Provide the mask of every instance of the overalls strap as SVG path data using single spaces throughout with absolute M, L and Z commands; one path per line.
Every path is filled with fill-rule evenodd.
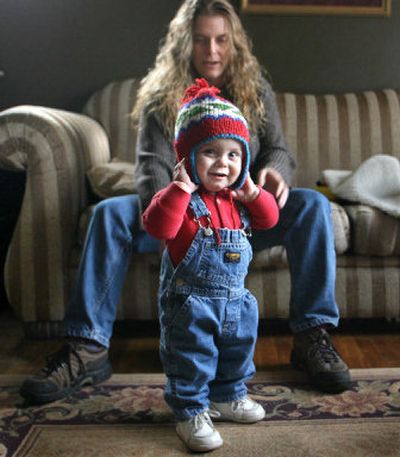
M 210 212 L 207 207 L 203 200 L 197 191 L 192 193 L 191 200 L 189 205 L 193 212 L 197 220 L 204 216 L 211 216 Z M 250 228 L 250 218 L 247 210 L 244 205 L 239 202 L 237 202 L 239 212 L 241 221 L 243 225 L 242 229 L 246 230 Z
M 200 196 L 198 192 L 194 192 L 193 194 L 192 192 L 191 200 L 189 205 L 192 210 L 194 214 L 196 219 L 199 219 L 204 216 L 209 216 L 211 215 L 206 205 Z

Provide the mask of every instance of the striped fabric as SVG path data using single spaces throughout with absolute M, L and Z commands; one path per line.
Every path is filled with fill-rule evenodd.
M 110 153 L 112 158 L 118 158 L 123 161 L 134 162 L 135 158 L 136 133 L 130 113 L 135 102 L 138 82 L 134 79 L 124 81 L 112 82 L 103 89 L 95 93 L 88 101 L 83 110 L 83 113 L 99 122 L 107 133 L 110 143 Z
M 389 90 L 331 95 L 297 95 L 285 93 L 276 95 L 286 137 L 290 149 L 295 152 L 299 166 L 296 177 L 296 185 L 302 187 L 314 187 L 316 182 L 321 176 L 321 170 L 328 169 L 340 169 L 353 170 L 367 158 L 374 154 L 390 154 L 400 158 L 400 114 L 399 91 Z
M 400 256 L 400 220 L 369 206 L 363 205 L 350 205 L 345 207 L 351 221 L 352 227 L 352 252 L 358 254 L 364 255 L 385 256 Z
M 342 318 L 370 318 L 375 317 L 398 320 L 400 316 L 399 302 L 400 292 L 400 258 L 376 258 L 355 256 L 339 256 L 338 261 L 336 288 L 336 296 Z M 290 298 L 289 273 L 287 268 L 272 269 L 268 268 L 251 269 L 247 281 L 248 287 L 252 290 L 258 301 L 260 309 L 260 318 L 288 318 L 288 303 Z M 345 264 L 350 257 L 349 265 Z
M 133 162 L 136 133 L 131 127 L 130 113 L 137 87 L 133 79 L 110 84 L 91 98 L 84 111 L 98 123 L 85 116 L 47 108 L 26 106 L 0 112 L 0 168 L 27 170 L 27 186 L 19 218 L 9 251 L 6 266 L 6 286 L 12 306 L 26 323 L 31 335 L 57 333 L 66 308 L 80 253 L 77 247 L 77 231 L 79 216 L 88 206 L 84 172 L 94 165 L 110 161 L 112 157 Z M 331 95 L 299 95 L 288 93 L 277 93 L 277 101 L 289 147 L 293 150 L 299 164 L 296 185 L 313 188 L 323 169 L 353 169 L 368 157 L 378 153 L 392 154 L 400 159 L 400 91 L 388 90 Z M 349 251 L 337 258 L 337 298 L 343 317 L 382 317 L 400 319 L 400 267 L 398 226 L 391 219 L 390 224 L 371 219 L 366 244 L 389 256 L 355 255 Z M 287 317 L 290 292 L 290 281 L 284 252 L 280 247 L 261 255 L 264 260 L 253 263 L 247 282 L 260 303 L 260 317 Z M 158 256 L 135 254 L 132 259 L 118 311 L 118 319 L 157 319 L 156 297 L 158 284 Z M 365 223 L 358 215 L 357 240 L 351 239 L 352 248 L 359 251 Z M 382 243 L 381 248 L 372 241 L 372 232 L 380 232 L 392 248 Z M 333 210 L 340 215 L 343 230 L 349 230 L 342 211 Z M 349 238 L 343 238 L 339 251 L 345 252 Z
M 77 227 L 80 214 L 88 204 L 88 199 L 85 181 L 85 170 L 95 164 L 109 160 L 108 140 L 102 128 L 88 117 L 58 110 L 32 106 L 22 106 L 3 111 L 0 115 L 0 166 L 9 169 L 27 170 L 26 189 L 18 221 L 11 242 L 5 269 L 6 288 L 12 306 L 24 321 L 58 320 L 63 316 L 69 294 L 68 281 L 70 253 L 76 242 Z

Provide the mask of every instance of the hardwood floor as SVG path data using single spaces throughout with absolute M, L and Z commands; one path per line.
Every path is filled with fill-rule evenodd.
M 384 321 L 358 321 L 343 323 L 340 328 L 332 333 L 334 344 L 348 364 L 350 368 L 365 368 L 400 367 L 400 324 L 389 324 Z M 28 339 L 24 337 L 21 325 L 8 309 L 2 309 L 0 313 L 0 374 L 29 374 L 43 366 L 45 356 L 59 348 L 63 341 L 56 339 L 48 340 L 40 340 Z M 158 356 L 158 330 L 156 325 L 146 325 L 141 323 L 130 328 L 121 329 L 117 327 L 112 341 L 110 353 L 114 373 L 153 373 L 163 371 Z M 259 336 L 255 354 L 255 363 L 258 370 L 279 370 L 288 368 L 292 339 L 292 335 L 284 322 L 261 322 Z

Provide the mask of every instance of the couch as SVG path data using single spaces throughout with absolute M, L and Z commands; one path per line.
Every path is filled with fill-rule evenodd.
M 76 272 L 90 214 L 94 204 L 104 198 L 134 192 L 135 133 L 129 114 L 135 98 L 138 83 L 133 79 L 111 82 L 88 100 L 81 114 L 41 106 L 18 106 L 0 112 L 0 169 L 26 171 L 26 186 L 18 219 L 8 251 L 5 268 L 5 284 L 9 301 L 16 314 L 24 323 L 26 334 L 32 336 L 51 336 L 59 334 Z M 353 170 L 369 157 L 383 153 L 400 158 L 400 90 L 387 89 L 337 94 L 309 94 L 277 93 L 277 101 L 288 146 L 294 152 L 299 165 L 294 186 L 315 188 L 325 169 Z M 337 298 L 342 318 L 383 318 L 391 320 L 400 318 L 400 223 L 398 219 L 368 205 L 331 198 L 337 257 Z M 290 279 L 284 248 L 278 247 L 256 254 L 246 283 L 258 299 L 261 318 L 287 318 L 290 292 Z M 117 321 L 157 319 L 156 297 L 158 284 L 159 257 L 156 253 L 133 254 L 118 310 Z M 320 190 L 326 193 L 327 188 L 321 185 Z

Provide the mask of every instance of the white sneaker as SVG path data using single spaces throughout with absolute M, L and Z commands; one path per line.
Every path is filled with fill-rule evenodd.
M 214 426 L 207 411 L 203 412 L 186 421 L 182 421 L 178 422 L 176 429 L 177 434 L 190 450 L 201 452 L 205 452 L 213 450 L 222 446 L 223 440 L 221 436 Z
M 226 403 L 222 403 L 212 402 L 209 407 L 209 413 L 212 419 L 220 420 L 224 420 L 242 423 L 253 423 L 262 420 L 265 416 L 265 410 L 261 405 L 247 396 L 242 399 Z

